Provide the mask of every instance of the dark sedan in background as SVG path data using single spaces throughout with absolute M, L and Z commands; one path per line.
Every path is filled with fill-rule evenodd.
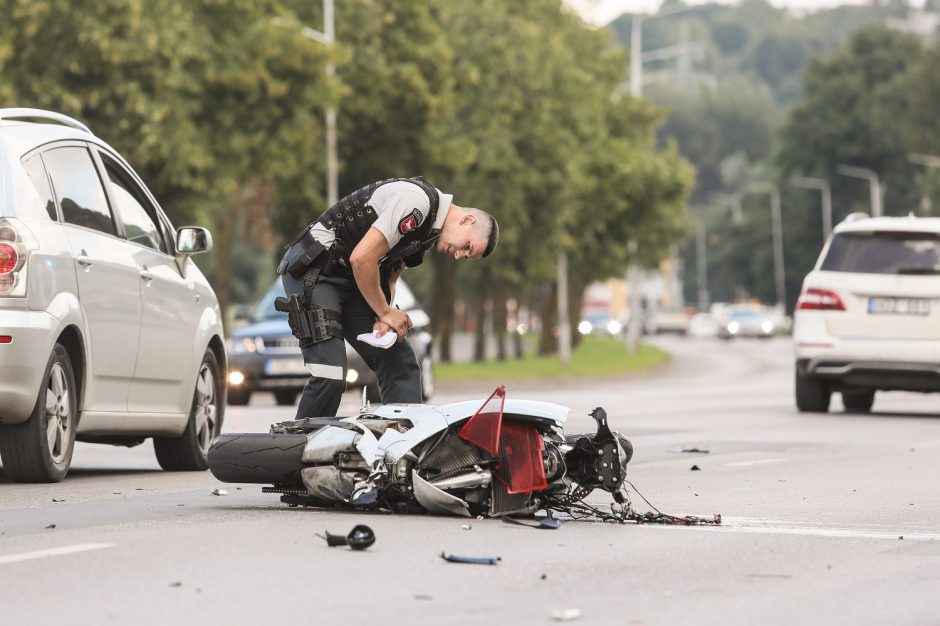
M 302 358 L 297 339 L 293 336 L 287 322 L 287 314 L 274 310 L 274 299 L 285 294 L 281 282 L 277 280 L 251 312 L 244 325 L 235 328 L 228 341 L 229 366 L 228 377 L 228 404 L 246 405 L 255 391 L 273 392 L 278 405 L 290 405 L 294 403 L 309 377 Z M 404 281 L 398 280 L 394 303 L 410 316 L 414 325 L 412 332 L 407 339 L 412 345 L 421 368 L 423 398 L 426 402 L 434 392 L 434 382 L 430 320 Z M 347 389 L 365 387 L 370 401 L 380 401 L 379 389 L 374 375 L 351 346 L 346 344 L 348 362 Z

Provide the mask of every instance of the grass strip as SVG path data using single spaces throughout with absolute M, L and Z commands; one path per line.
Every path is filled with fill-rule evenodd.
M 528 355 L 521 359 L 490 360 L 480 363 L 436 363 L 435 374 L 439 380 L 459 380 L 466 379 L 489 380 L 515 380 L 541 378 L 608 376 L 651 369 L 668 361 L 669 354 L 653 346 L 641 344 L 634 354 L 630 354 L 623 342 L 613 338 L 586 336 L 574 351 L 569 365 L 562 365 L 557 355 L 542 356 Z

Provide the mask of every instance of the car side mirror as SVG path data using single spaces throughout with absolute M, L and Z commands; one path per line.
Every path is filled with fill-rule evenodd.
M 184 255 L 189 255 L 203 252 L 207 252 L 212 249 L 212 239 L 211 234 L 206 228 L 191 226 L 177 228 L 176 243 L 176 248 L 177 254 Z

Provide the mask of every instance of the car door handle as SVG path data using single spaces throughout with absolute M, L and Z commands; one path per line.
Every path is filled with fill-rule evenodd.
M 92 266 L 93 262 L 91 258 L 85 255 L 80 255 L 76 257 L 77 263 L 83 267 L 88 268 Z
M 150 282 L 154 277 L 153 273 L 147 270 L 141 270 L 139 273 L 141 278 L 146 281 Z

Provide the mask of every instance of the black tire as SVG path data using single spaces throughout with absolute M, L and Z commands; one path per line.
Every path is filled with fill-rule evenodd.
M 248 405 L 252 394 L 252 390 L 243 386 L 231 387 L 228 389 L 227 404 L 235 406 L 243 406 Z
M 207 454 L 212 441 L 220 434 L 224 413 L 221 372 L 216 358 L 211 349 L 206 352 L 197 374 L 191 411 L 187 425 L 182 435 L 178 437 L 154 437 L 154 448 L 158 462 L 163 469 L 169 471 L 202 471 L 208 468 Z
M 433 366 L 433 360 L 430 354 L 425 354 L 420 363 L 421 388 L 422 398 L 423 402 L 428 402 L 433 395 L 435 390 L 435 380 Z
M 381 403 L 382 401 L 380 389 L 377 382 L 370 384 L 366 386 L 366 397 L 369 402 Z
M 211 473 L 219 480 L 225 482 L 266 484 L 296 487 L 303 487 L 300 473 L 302 466 L 301 458 L 308 436 L 301 434 L 236 433 L 225 433 L 215 440 L 208 453 L 208 462 Z
M 282 406 L 286 406 L 293 405 L 295 402 L 298 394 L 294 391 L 286 391 L 282 390 L 280 391 L 275 391 L 274 396 L 277 404 Z
M 796 403 L 797 407 L 800 412 L 811 412 L 826 413 L 829 407 L 831 396 L 831 390 L 826 382 L 820 379 L 803 374 L 797 368 L 796 375 Z
M 68 473 L 73 452 L 78 418 L 78 391 L 71 362 L 65 348 L 56 342 L 46 368 L 35 408 L 26 422 L 0 429 L 0 455 L 6 475 L 15 482 L 49 483 L 61 481 Z
M 847 412 L 856 413 L 869 413 L 872 409 L 875 394 L 874 390 L 846 390 L 842 392 L 843 404 Z

